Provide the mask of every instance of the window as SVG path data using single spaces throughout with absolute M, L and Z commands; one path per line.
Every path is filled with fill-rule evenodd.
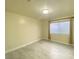
M 59 22 L 54 22 L 50 24 L 50 34 L 54 33 L 55 34 L 69 34 L 70 32 L 70 22 L 69 21 L 61 22 L 63 21 Z

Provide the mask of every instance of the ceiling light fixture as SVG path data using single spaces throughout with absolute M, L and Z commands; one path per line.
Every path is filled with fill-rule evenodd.
M 48 9 L 44 9 L 43 12 L 43 14 L 48 14 Z

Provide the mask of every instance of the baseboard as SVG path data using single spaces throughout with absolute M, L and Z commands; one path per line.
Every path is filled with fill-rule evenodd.
M 72 44 L 64 43 L 59 41 L 51 40 L 52 41 L 63 44 L 68 45 L 75 46 Z
M 24 47 L 36 42 L 40 40 L 42 39 L 39 39 L 39 40 L 35 40 L 31 42 L 25 44 L 12 49 L 5 51 L 6 54 L 16 50 Z
M 41 38 L 44 40 L 48 40 L 59 43 L 63 44 L 68 45 L 74 46 L 74 44 L 70 44 L 61 42 L 60 41 L 52 40 L 45 38 Z

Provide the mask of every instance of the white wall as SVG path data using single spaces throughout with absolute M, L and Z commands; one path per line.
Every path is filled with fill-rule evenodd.
M 22 45 L 24 45 L 35 40 L 37 40 L 41 39 L 41 28 L 40 24 L 41 26 L 40 20 L 34 19 L 24 16 L 14 13 L 10 12 L 6 12 L 6 20 L 5 21 L 6 25 L 5 23 L 6 29 L 5 27 L 6 33 L 6 40 L 5 38 L 6 42 L 6 51 L 8 51 L 12 49 L 16 48 Z

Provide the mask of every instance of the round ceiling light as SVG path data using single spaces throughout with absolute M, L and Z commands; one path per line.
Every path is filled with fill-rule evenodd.
M 43 14 L 48 14 L 48 9 L 44 9 L 43 12 Z

